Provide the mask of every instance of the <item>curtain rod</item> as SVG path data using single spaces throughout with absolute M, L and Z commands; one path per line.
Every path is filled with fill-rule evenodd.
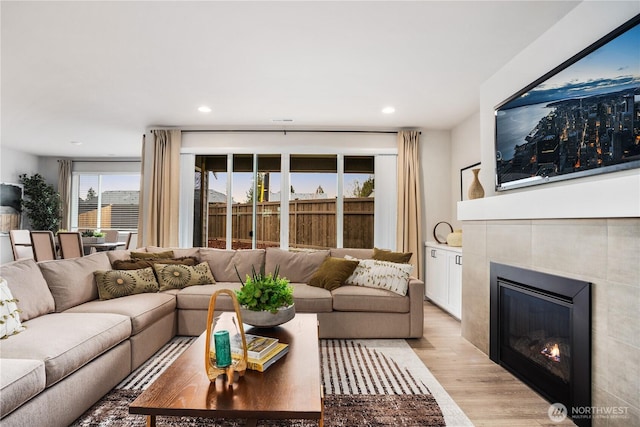
M 289 130 L 285 129 L 277 130 L 272 129 L 264 130 L 211 130 L 200 129 L 196 130 L 182 130 L 182 133 L 203 133 L 207 132 L 216 133 L 282 133 L 286 134 L 290 132 L 293 133 L 361 133 L 384 134 L 396 134 L 400 131 L 376 131 L 354 130 Z M 423 132 L 419 131 L 420 135 Z

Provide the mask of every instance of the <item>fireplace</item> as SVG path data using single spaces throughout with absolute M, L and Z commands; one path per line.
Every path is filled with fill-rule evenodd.
M 491 262 L 490 317 L 490 359 L 506 368 L 552 403 L 562 403 L 567 408 L 568 416 L 579 413 L 579 408 L 591 407 L 591 316 L 590 283 Z M 580 426 L 590 426 L 592 420 L 577 416 L 573 421 Z

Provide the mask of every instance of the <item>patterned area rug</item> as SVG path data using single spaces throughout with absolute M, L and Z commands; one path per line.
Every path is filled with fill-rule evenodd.
M 473 426 L 468 419 L 415 354 L 404 340 L 321 340 L 320 348 L 321 352 L 322 376 L 325 392 L 325 426 L 349 427 L 444 426 Z M 176 337 L 78 419 L 71 427 L 146 426 L 146 417 L 128 414 L 128 405 L 196 339 L 189 337 Z M 186 417 L 157 417 L 157 426 L 201 426 L 237 427 L 245 425 L 245 420 L 216 420 Z M 317 427 L 318 423 L 311 420 L 259 421 L 258 426 L 307 427 Z

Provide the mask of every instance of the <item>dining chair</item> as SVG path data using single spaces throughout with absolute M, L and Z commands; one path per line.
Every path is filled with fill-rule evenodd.
M 105 233 L 105 242 L 108 243 L 113 243 L 118 242 L 119 238 L 119 234 L 118 230 L 114 229 L 107 229 L 103 230 L 100 230 Z
M 84 254 L 84 250 L 82 241 L 82 237 L 80 232 L 58 232 L 58 238 L 60 246 L 61 258 L 65 259 L 82 257 Z
M 138 233 L 136 232 L 130 232 L 128 236 L 125 248 L 126 250 L 137 249 L 138 247 Z
M 30 236 L 34 257 L 36 261 L 40 261 L 53 260 L 57 259 L 56 252 L 56 248 L 54 240 L 54 234 L 50 231 L 31 231 Z
M 29 230 L 10 230 L 9 232 L 11 245 L 14 259 L 15 260 L 30 258 L 34 259 L 34 255 Z

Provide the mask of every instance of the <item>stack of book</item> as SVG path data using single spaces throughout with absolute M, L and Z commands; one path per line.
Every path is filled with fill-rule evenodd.
M 288 353 L 289 348 L 288 344 L 280 343 L 278 339 L 274 338 L 260 336 L 249 334 L 245 334 L 247 345 L 247 349 L 248 361 L 247 368 L 255 371 L 263 372 L 278 360 Z M 242 342 L 240 336 L 236 335 L 232 343 L 231 353 L 242 354 Z

